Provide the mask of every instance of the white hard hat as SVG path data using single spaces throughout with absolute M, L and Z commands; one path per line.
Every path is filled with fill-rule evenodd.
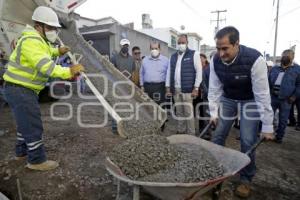
M 275 64 L 271 61 L 267 61 L 266 64 L 267 62 L 267 66 L 273 66 Z
M 128 44 L 126 45 L 130 46 L 130 41 L 127 39 L 122 39 L 120 42 L 121 47 L 122 46 Z
M 51 8 L 43 6 L 38 6 L 34 11 L 32 16 L 32 20 L 35 21 L 40 22 L 53 27 L 61 27 L 59 23 L 59 20 L 57 15 Z

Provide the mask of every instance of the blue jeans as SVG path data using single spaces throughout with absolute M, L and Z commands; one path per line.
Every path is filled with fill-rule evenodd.
M 216 129 L 213 134 L 212 142 L 221 145 L 225 146 L 225 141 L 229 133 L 233 123 L 238 113 L 238 108 L 240 108 L 240 132 L 241 152 L 245 153 L 255 144 L 258 138 L 257 134 L 258 134 L 259 129 L 260 115 L 258 111 L 257 112 L 257 107 L 254 100 L 246 101 L 239 101 L 233 100 L 223 97 L 222 96 L 220 103 L 221 103 L 220 110 L 220 115 Z M 240 171 L 240 180 L 243 182 L 251 182 L 256 172 L 255 157 L 255 151 L 249 155 L 251 160 L 250 164 Z
M 15 85 L 7 84 L 4 88 L 4 94 L 7 101 L 13 112 L 16 121 L 17 129 L 16 156 L 23 156 L 28 155 L 28 163 L 33 164 L 38 164 L 46 161 L 45 151 L 42 139 L 43 128 L 42 124 L 41 115 L 40 109 L 38 101 L 38 95 L 33 91 L 29 89 Z
M 278 108 L 279 110 L 279 120 L 278 127 L 276 131 L 276 136 L 277 140 L 282 140 L 284 136 L 290 112 L 291 108 L 291 104 L 288 103 L 287 100 L 283 99 L 279 99 L 279 98 L 272 95 L 271 100 L 272 110 L 273 108 L 274 114 Z
M 6 101 L 6 99 L 4 97 L 4 88 L 3 90 L 2 86 L 0 86 L 0 112 L 5 105 Z
M 116 120 L 112 118 L 112 131 L 114 134 L 117 133 L 118 129 L 117 128 L 117 121 Z
M 1 85 L 0 85 L 0 120 L 2 120 L 2 116 L 1 112 L 2 113 L 4 112 L 2 111 L 6 103 L 3 92 L 3 89 Z M 5 133 L 7 131 L 4 129 L 0 128 L 0 135 Z

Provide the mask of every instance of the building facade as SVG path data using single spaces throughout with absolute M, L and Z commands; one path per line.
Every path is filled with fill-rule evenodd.
M 121 39 L 125 38 L 129 39 L 131 43 L 130 48 L 134 46 L 139 46 L 141 49 L 142 55 L 150 55 L 150 45 L 151 41 L 155 41 L 159 42 L 161 46 L 161 50 L 162 54 L 168 56 L 168 44 L 158 38 L 153 37 L 138 31 L 134 30 L 134 26 L 132 23 L 127 25 L 123 25 L 116 20 L 111 17 L 104 18 L 102 19 L 96 20 L 85 18 L 79 16 L 76 21 L 79 28 L 79 30 L 82 35 L 87 41 L 91 41 L 93 47 L 97 50 L 103 55 L 107 55 L 110 57 L 114 54 L 120 51 L 120 47 L 119 43 Z

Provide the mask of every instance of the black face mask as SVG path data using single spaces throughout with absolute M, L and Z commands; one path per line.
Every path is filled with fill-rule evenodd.
M 290 58 L 287 56 L 283 56 L 281 59 L 281 64 L 284 66 L 286 66 L 290 64 L 291 62 Z
M 122 46 L 121 51 L 123 54 L 127 54 L 129 50 L 128 47 L 123 47 Z

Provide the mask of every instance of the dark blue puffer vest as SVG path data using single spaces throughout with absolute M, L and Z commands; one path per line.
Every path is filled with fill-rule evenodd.
M 227 66 L 222 62 L 220 57 L 216 54 L 214 58 L 214 68 L 219 80 L 223 83 L 224 97 L 235 100 L 249 100 L 254 99 L 254 96 L 252 88 L 251 74 L 251 70 L 255 62 L 261 54 L 257 50 L 240 45 L 239 53 L 236 59 L 232 64 Z
M 196 71 L 194 67 L 194 55 L 195 51 L 188 49 L 187 49 L 182 59 L 181 64 L 181 91 L 184 93 L 191 93 L 194 87 L 195 79 L 196 75 Z M 176 52 L 171 56 L 170 63 L 170 68 L 171 66 L 170 73 L 170 88 L 172 93 L 176 92 L 175 91 L 175 70 L 178 57 L 178 53 Z

